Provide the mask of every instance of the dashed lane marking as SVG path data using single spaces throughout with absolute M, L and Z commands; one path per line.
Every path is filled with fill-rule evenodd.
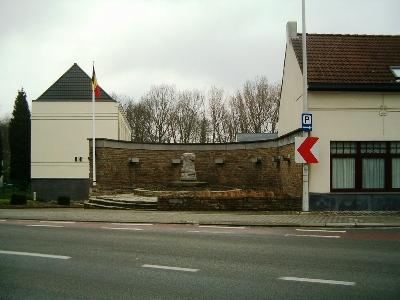
M 247 227 L 243 227 L 237 226 L 238 227 L 232 226 L 233 227 L 224 226 L 220 226 L 206 225 L 197 226 L 200 228 L 213 228 L 228 229 L 244 229 Z
M 281 277 L 277 279 L 281 279 L 279 280 L 294 281 L 301 282 L 316 283 L 327 284 L 338 285 L 353 286 L 357 284 L 355 282 L 343 281 L 330 280 L 318 279 L 305 278 L 293 277 Z
M 139 228 L 135 228 L 119 227 L 102 227 L 103 229 L 114 230 L 124 230 L 137 231 L 141 231 L 144 229 Z
M 70 256 L 66 256 L 47 254 L 36 253 L 24 252 L 6 251 L 4 251 L 0 250 L 0 254 L 16 255 L 25 256 L 40 257 L 47 258 L 60 259 L 64 259 L 64 260 L 72 258 Z
M 312 232 L 325 232 L 340 233 L 346 233 L 346 231 L 330 230 L 314 229 L 296 229 L 296 231 Z
M 302 237 L 310 237 L 325 238 L 340 238 L 340 236 L 331 236 L 315 235 L 302 235 L 298 234 L 300 235 L 294 234 L 285 234 L 285 236 L 289 236 Z
M 216 231 L 210 231 L 205 230 L 201 231 L 186 231 L 189 233 L 200 233 L 215 234 L 234 234 L 234 232 L 230 232 Z
M 113 225 L 129 226 L 152 226 L 155 224 L 149 223 L 110 223 Z
M 144 268 L 152 268 L 157 269 L 172 270 L 176 271 L 191 272 L 197 272 L 200 270 L 198 269 L 187 268 L 177 267 L 165 266 L 157 265 L 153 265 L 145 264 L 141 266 Z
M 65 226 L 59 225 L 54 225 L 38 224 L 35 224 L 31 225 L 25 225 L 28 227 L 47 227 L 60 228 Z
M 39 221 L 42 223 L 47 223 L 62 224 L 74 224 L 77 222 L 71 221 Z

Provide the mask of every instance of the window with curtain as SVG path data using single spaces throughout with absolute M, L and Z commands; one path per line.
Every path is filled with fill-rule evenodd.
M 332 158 L 332 188 L 337 189 L 351 189 L 355 188 L 355 158 Z
M 385 177 L 384 179 L 385 171 L 385 160 L 382 158 L 362 158 L 362 189 L 381 188 L 385 188 Z
M 396 191 L 400 191 L 400 141 L 362 141 L 358 142 L 340 141 L 333 141 L 330 143 L 331 169 L 331 190 L 343 192 L 372 191 L 386 191 L 391 192 Z
M 392 188 L 400 188 L 400 158 L 393 158 L 392 161 Z

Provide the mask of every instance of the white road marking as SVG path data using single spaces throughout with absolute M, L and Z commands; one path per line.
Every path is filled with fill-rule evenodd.
M 303 278 L 293 277 L 281 277 L 277 279 L 289 281 L 291 281 L 305 282 L 316 283 L 329 284 L 338 285 L 353 286 L 357 284 L 355 282 L 341 281 L 330 280 L 318 279 Z
M 102 227 L 103 229 L 116 230 L 127 230 L 136 231 L 140 231 L 144 229 L 138 228 L 129 228 L 123 227 L 125 228 L 117 227 Z
M 49 227 L 58 228 L 63 227 L 65 226 L 57 225 L 48 225 L 42 224 L 44 225 L 25 225 L 28 227 Z
M 6 222 L 6 220 L 0 220 L 0 222 Z
M 238 227 L 240 226 L 236 227 L 235 226 L 231 227 L 225 226 L 220 226 L 206 225 L 197 226 L 200 228 L 214 228 L 229 229 L 245 229 L 245 227 Z
M 296 229 L 296 231 L 314 232 L 326 232 L 341 233 L 346 233 L 346 231 L 342 231 L 328 230 L 324 230 L 308 229 Z
M 298 234 L 300 235 L 294 234 L 285 234 L 285 236 L 289 236 L 304 237 L 311 237 L 326 238 L 340 238 L 340 236 L 330 236 L 314 235 L 302 235 Z
M 24 252 L 6 251 L 4 251 L 0 250 L 0 254 L 18 255 L 23 256 L 42 257 L 47 258 L 62 259 L 67 260 L 65 259 L 69 259 L 72 257 L 68 256 L 55 255 L 47 254 L 36 253 Z
M 154 265 L 150 265 L 146 264 L 141 266 L 144 268 L 152 268 L 156 269 L 173 270 L 177 271 L 192 272 L 197 272 L 200 270 L 198 269 L 185 268 L 177 267 L 166 266 Z
M 39 221 L 42 223 L 48 223 L 63 224 L 73 224 L 77 222 L 72 221 Z
M 206 230 L 202 231 L 186 231 L 189 233 L 202 233 L 217 234 L 234 234 L 234 232 L 227 232 L 213 231 L 209 231 Z
M 113 225 L 118 225 L 133 226 L 152 226 L 155 224 L 147 223 L 110 223 Z

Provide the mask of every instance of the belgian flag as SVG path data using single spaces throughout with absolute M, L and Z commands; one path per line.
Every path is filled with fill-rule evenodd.
M 92 85 L 92 89 L 94 92 L 96 100 L 97 99 L 99 99 L 101 95 L 100 94 L 100 88 L 97 82 L 97 80 L 94 67 L 93 65 Z

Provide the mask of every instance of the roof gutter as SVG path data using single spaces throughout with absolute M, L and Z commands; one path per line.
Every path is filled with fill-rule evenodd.
M 362 92 L 400 92 L 400 83 L 342 83 L 338 83 L 316 82 L 308 82 L 308 91 L 341 91 Z

